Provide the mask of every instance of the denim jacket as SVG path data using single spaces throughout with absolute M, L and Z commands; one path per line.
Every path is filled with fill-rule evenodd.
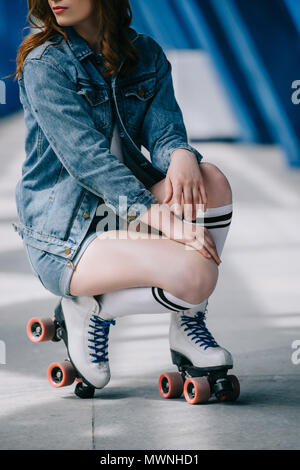
M 188 143 L 182 113 L 175 98 L 171 73 L 171 65 L 159 44 L 149 36 L 137 33 L 132 27 L 128 29 L 129 38 L 138 50 L 140 59 L 136 68 L 124 77 L 117 77 L 124 62 L 124 56 L 118 71 L 107 81 L 101 73 L 102 55 L 94 52 L 87 43 L 71 26 L 66 26 L 68 42 L 59 34 L 32 50 L 25 59 L 23 73 L 18 79 L 20 99 L 23 106 L 26 129 L 25 151 L 26 157 L 22 167 L 22 175 L 16 186 L 15 194 L 19 221 L 13 226 L 25 243 L 70 260 L 74 257 L 89 228 L 101 200 L 112 207 L 116 215 L 132 221 L 158 200 L 148 191 L 151 186 L 165 177 L 170 163 L 170 155 L 176 148 L 183 148 L 193 151 L 199 164 L 203 156 Z M 125 161 L 121 162 L 109 151 L 113 132 L 113 108 L 115 112 Z M 142 145 L 150 152 L 151 162 L 146 158 L 141 151 Z

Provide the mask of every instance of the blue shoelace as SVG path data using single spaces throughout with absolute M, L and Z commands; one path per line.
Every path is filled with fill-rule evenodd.
M 214 348 L 219 347 L 218 343 L 216 342 L 211 334 L 207 328 L 205 322 L 205 313 L 201 312 L 197 312 L 195 316 L 191 317 L 186 315 L 182 315 L 181 320 L 181 326 L 185 326 L 184 331 L 189 331 L 188 336 L 192 336 L 191 340 L 194 340 L 196 344 L 200 342 L 200 346 L 204 348 L 205 351 L 208 348 Z
M 110 325 L 115 325 L 115 320 L 109 320 L 111 321 L 104 320 L 99 317 L 94 315 L 90 319 L 90 321 L 88 334 L 92 336 L 92 339 L 87 340 L 94 344 L 88 347 L 95 352 L 89 354 L 93 358 L 92 362 L 95 363 L 108 362 L 108 353 L 107 348 L 109 335 Z

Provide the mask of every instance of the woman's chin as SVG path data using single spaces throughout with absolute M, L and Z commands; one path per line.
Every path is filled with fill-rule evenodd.
M 60 26 L 64 27 L 68 26 L 72 26 L 74 23 L 74 22 L 65 18 L 66 19 L 60 18 L 56 18 L 57 24 Z

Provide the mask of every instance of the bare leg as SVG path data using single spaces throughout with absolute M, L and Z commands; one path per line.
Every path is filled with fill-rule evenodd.
M 200 253 L 193 250 L 185 250 L 182 244 L 156 236 L 156 238 L 131 240 L 127 239 L 110 239 L 104 238 L 105 234 L 101 235 L 93 240 L 80 259 L 71 279 L 70 293 L 75 296 L 103 294 L 115 290 L 133 287 L 147 287 L 157 286 L 188 302 L 197 303 L 199 299 L 199 288 L 203 291 L 203 298 L 205 298 L 212 288 L 211 283 L 215 284 L 218 272 L 216 263 L 210 259 L 204 258 Z M 111 235 L 116 237 L 117 233 L 115 230 Z
M 147 239 L 143 238 L 134 240 L 128 239 L 117 239 L 118 231 L 104 232 L 91 243 L 79 261 L 72 277 L 70 288 L 71 295 L 80 296 L 85 295 L 89 296 L 103 294 L 116 290 L 134 287 L 149 287 L 156 286 L 187 302 L 198 303 L 210 296 L 214 289 L 218 278 L 218 268 L 215 262 L 211 259 L 204 258 L 200 253 L 193 250 L 185 250 L 183 245 L 172 240 L 162 239 L 160 235 Z M 208 197 L 209 206 L 217 203 L 217 196 L 220 192 L 219 198 L 220 204 L 227 204 L 223 196 L 229 197 L 225 179 L 217 168 L 207 163 L 202 163 L 203 171 Z M 161 203 L 164 198 L 164 180 L 163 180 L 150 189 Z M 221 188 L 214 184 L 217 177 Z

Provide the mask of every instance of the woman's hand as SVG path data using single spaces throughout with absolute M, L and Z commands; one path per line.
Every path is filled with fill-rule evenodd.
M 166 176 L 165 187 L 166 189 L 164 203 L 168 203 L 172 211 L 179 217 L 183 216 L 188 222 L 196 218 L 197 210 L 200 206 L 205 213 L 207 206 L 207 197 L 203 179 L 198 161 L 193 153 L 186 149 L 179 149 L 174 150 L 171 156 L 171 162 Z
M 168 204 L 171 210 L 181 221 L 182 217 L 189 222 L 195 219 L 198 210 L 200 207 L 204 213 L 207 208 L 207 196 L 199 164 L 193 152 L 186 149 L 176 149 L 171 156 L 171 161 L 165 183 L 165 198 L 162 203 Z M 216 263 L 220 265 L 221 261 L 218 255 L 214 241 L 207 228 L 194 224 L 189 224 L 191 229 L 186 228 L 188 224 L 184 223 L 187 238 L 177 239 L 182 243 L 187 244 L 199 250 L 204 256 L 208 258 L 212 256 Z M 180 232 L 179 226 L 175 220 L 175 224 Z M 193 226 L 197 228 L 192 229 Z
M 165 232 L 169 238 L 173 240 L 188 246 L 199 251 L 205 258 L 213 258 L 218 266 L 221 262 L 221 261 L 218 255 L 215 243 L 210 234 L 207 228 L 196 224 L 191 224 L 179 219 L 176 215 L 172 214 L 173 218 L 171 220 L 170 228 Z
M 179 218 L 172 212 L 167 204 L 157 204 L 155 203 L 149 207 L 149 209 L 141 214 L 135 222 L 131 222 L 133 228 L 134 227 L 141 222 L 159 231 L 163 238 L 165 237 L 168 239 L 181 243 L 198 251 L 206 258 L 212 258 L 219 265 L 221 261 L 218 255 L 215 244 L 207 228 L 197 224 L 189 223 Z

